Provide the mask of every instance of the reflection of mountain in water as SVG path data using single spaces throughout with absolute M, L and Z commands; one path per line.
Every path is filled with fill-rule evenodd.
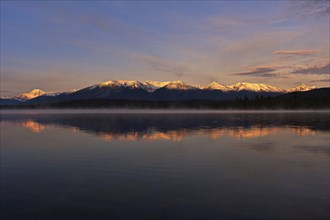
M 202 135 L 206 135 L 215 140 L 220 138 L 224 136 L 229 136 L 234 137 L 240 139 L 244 139 L 261 137 L 270 135 L 278 132 L 282 129 L 278 127 L 272 127 L 268 128 L 250 128 L 246 129 L 242 128 L 232 128 L 210 129 L 188 130 L 185 129 L 183 130 L 168 131 L 164 132 L 153 130 L 145 134 L 136 132 L 125 134 L 112 133 L 102 134 L 99 135 L 103 140 L 108 141 L 116 140 L 135 141 L 141 139 L 152 141 L 157 140 L 163 140 L 180 141 L 189 136 Z M 314 135 L 315 131 L 308 128 L 290 128 L 290 130 L 296 133 L 300 136 Z
M 186 136 L 205 135 L 210 136 L 211 139 L 217 139 L 225 136 L 229 136 L 237 138 L 255 138 L 275 134 L 284 128 L 296 133 L 298 136 L 314 135 L 317 130 L 330 130 L 330 121 L 329 114 L 313 114 L 309 113 L 301 114 L 280 114 L 276 113 L 258 114 L 230 114 L 225 114 L 95 114 L 55 114 L 49 115 L 45 114 L 37 115 L 16 115 L 14 114 L 2 115 L 1 120 L 5 122 L 12 122 L 30 129 L 35 132 L 41 132 L 49 126 L 55 126 L 72 128 L 75 131 L 83 131 L 97 135 L 106 141 L 118 140 L 133 141 L 141 139 L 153 141 L 154 140 L 161 140 L 182 141 Z
M 47 125 L 43 125 L 37 122 L 30 119 L 26 121 L 24 121 L 18 124 L 20 125 L 27 128 L 31 129 L 33 132 L 38 133 L 39 133 L 45 130 Z

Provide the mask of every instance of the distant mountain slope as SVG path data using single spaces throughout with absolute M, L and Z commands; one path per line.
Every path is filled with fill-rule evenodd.
M 204 89 L 209 90 L 218 90 L 226 92 L 227 91 L 232 91 L 233 89 L 227 86 L 221 84 L 215 81 L 214 81 L 210 83 L 204 87 Z
M 301 92 L 308 91 L 313 89 L 317 89 L 316 88 L 315 86 L 310 87 L 304 84 L 300 84 L 302 85 L 298 85 L 298 86 L 287 90 L 286 92 Z
M 205 86 L 198 86 L 190 85 L 180 80 L 174 81 L 159 82 L 157 81 L 147 81 L 143 83 L 135 80 L 115 80 L 113 81 L 106 81 L 82 89 L 64 92 L 46 92 L 39 89 L 35 89 L 30 92 L 21 94 L 11 98 L 2 98 L 0 104 L 1 106 L 10 105 L 31 105 L 46 104 L 62 102 L 68 102 L 76 100 L 91 100 L 95 99 L 110 100 L 148 100 L 157 101 L 166 100 L 170 101 L 183 100 L 210 100 L 216 101 L 242 99 L 252 99 L 258 96 L 268 97 L 272 97 L 288 93 L 288 91 L 307 91 L 316 87 L 309 87 L 305 85 L 301 85 L 291 89 L 286 90 L 270 85 L 244 82 L 240 82 L 229 86 L 223 85 L 214 81 Z
M 148 92 L 152 92 L 167 85 L 167 84 L 171 83 L 171 81 L 167 81 L 163 82 L 155 81 L 148 80 L 144 83 L 148 89 L 147 90 Z
M 1 98 L 0 101 L 0 106 L 14 106 L 18 105 L 22 103 L 23 102 L 15 99 L 7 98 Z
M 330 88 L 320 88 L 318 89 L 314 89 L 306 91 L 301 91 L 303 92 L 297 91 L 285 94 L 282 95 L 277 98 L 294 98 L 298 99 L 311 98 L 329 98 L 330 100 Z
M 240 82 L 230 86 L 227 86 L 233 90 L 238 91 L 246 90 L 244 91 L 262 92 L 266 92 L 281 93 L 285 93 L 286 91 L 282 89 L 272 86 L 265 84 L 261 84 L 242 82 Z
M 209 92 L 207 95 L 208 99 L 198 99 L 199 95 L 207 96 L 205 93 L 199 94 L 200 90 L 186 90 L 182 91 L 168 90 L 164 88 L 158 91 L 159 94 L 163 91 L 170 96 L 162 97 L 158 96 L 157 99 L 132 99 L 123 98 L 125 99 L 114 98 L 116 99 L 97 97 L 89 98 L 87 97 L 74 99 L 72 96 L 80 95 L 84 95 L 83 91 L 71 94 L 64 94 L 53 97 L 53 101 L 42 102 L 39 100 L 46 97 L 44 96 L 37 97 L 38 102 L 32 103 L 33 99 L 27 102 L 22 102 L 19 106 L 23 107 L 44 108 L 162 108 L 166 109 L 171 108 L 184 108 L 203 109 L 207 108 L 214 109 L 330 109 L 330 88 L 324 88 L 312 90 L 304 92 L 294 92 L 271 97 L 262 95 L 264 93 L 252 93 L 256 96 L 247 96 L 247 91 L 233 92 L 225 92 L 214 90 L 208 90 L 203 92 Z M 123 92 L 134 92 L 136 90 L 124 87 Z M 136 89 L 139 91 L 143 91 L 143 95 L 152 95 L 144 90 Z M 185 99 L 186 96 L 195 97 L 192 99 Z M 6 103 L 8 107 L 13 106 L 11 103 Z M 223 95 L 225 98 L 219 99 L 219 95 Z M 211 93 L 217 97 L 212 99 Z M 99 90 L 95 92 L 98 94 Z M 91 89 L 95 90 L 96 88 Z
M 205 87 L 193 86 L 179 80 L 177 81 L 169 81 L 165 82 L 149 81 L 142 83 L 138 81 L 117 80 L 115 81 L 107 81 L 69 93 L 62 93 L 56 96 L 51 97 L 44 95 L 39 96 L 33 99 L 26 101 L 26 104 L 35 104 L 52 103 L 61 101 L 80 100 L 105 99 L 149 100 L 191 100 L 195 99 L 206 100 L 227 100 L 244 97 L 252 98 L 259 94 L 261 95 L 272 96 L 279 94 L 280 89 L 257 89 L 256 84 L 243 83 L 247 86 L 242 89 L 229 88 L 218 83 L 214 82 Z M 266 87 L 262 83 L 261 88 Z M 253 90 L 248 88 L 255 86 Z M 266 88 L 274 88 L 269 86 Z
M 42 95 L 46 94 L 46 92 L 39 89 L 33 89 L 32 91 L 25 93 L 23 93 L 13 98 L 21 101 L 24 101 L 32 99 Z
M 302 92 L 294 92 L 280 95 L 275 97 L 269 98 L 265 98 L 251 101 L 246 104 L 249 108 L 255 107 L 258 108 L 258 106 L 263 108 L 270 109 L 276 108 L 285 109 L 330 109 L 330 88 L 319 88 L 321 89 L 316 89 L 308 91 Z

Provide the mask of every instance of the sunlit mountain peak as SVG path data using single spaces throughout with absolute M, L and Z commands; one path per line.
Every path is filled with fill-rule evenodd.
M 166 85 L 165 88 L 170 89 L 186 90 L 191 89 L 195 89 L 198 87 L 190 85 L 189 85 L 184 82 L 180 80 L 176 80 L 178 81 L 173 81 Z
M 170 81 L 163 81 L 165 82 L 157 81 L 148 80 L 143 84 L 147 86 L 149 92 L 152 92 L 156 90 L 157 89 L 164 87 L 170 83 L 172 82 Z
M 210 90 L 215 90 L 228 91 L 232 89 L 227 86 L 221 84 L 216 81 L 212 81 L 212 82 L 205 86 L 204 88 Z
M 102 82 L 99 84 L 95 86 L 104 87 L 119 87 L 124 86 L 122 87 L 136 88 L 140 88 L 145 89 L 145 87 L 141 82 L 134 80 L 117 80 L 113 81 L 112 80 L 108 81 Z
M 316 88 L 317 87 L 313 86 L 310 87 L 304 84 L 302 84 L 298 85 L 298 86 L 287 90 L 287 92 L 297 92 L 308 91 Z
M 16 99 L 21 100 L 27 100 L 35 98 L 42 95 L 46 94 L 46 92 L 40 89 L 33 89 L 32 91 L 25 93 L 23 93 L 15 97 Z
M 165 94 L 169 92 L 173 95 L 169 98 L 178 100 L 183 98 L 186 99 L 210 99 L 215 100 L 226 99 L 228 93 L 228 97 L 232 99 L 236 96 L 242 93 L 248 94 L 252 97 L 258 93 L 273 95 L 282 94 L 292 92 L 302 92 L 311 90 L 317 88 L 314 86 L 309 86 L 302 84 L 296 87 L 286 90 L 271 85 L 254 83 L 242 82 L 227 86 L 214 81 L 205 86 L 195 85 L 188 84 L 180 80 L 172 81 L 156 81 L 148 80 L 142 83 L 142 82 L 135 80 L 111 80 L 109 81 L 105 81 L 95 85 L 77 90 L 64 91 L 60 92 L 46 92 L 40 89 L 33 89 L 32 91 L 9 98 L 1 99 L 5 103 L 9 103 L 9 105 L 16 105 L 22 102 L 28 103 L 49 102 L 54 101 L 84 99 L 87 97 L 90 99 L 110 98 L 133 99 L 147 99 L 162 100 L 167 99 L 169 94 Z M 209 93 L 208 90 L 227 92 L 223 94 L 215 92 Z M 185 93 L 181 93 L 180 91 L 186 91 Z
M 229 92 L 240 91 L 266 92 L 280 93 L 284 93 L 298 91 L 306 91 L 317 88 L 314 86 L 310 87 L 303 84 L 291 89 L 285 90 L 284 89 L 266 84 L 256 83 L 243 82 L 239 82 L 229 86 L 220 84 L 216 81 L 213 81 L 205 86 L 193 85 L 188 84 L 180 80 L 170 81 L 156 81 L 148 80 L 143 83 L 139 81 L 135 80 L 112 80 L 103 82 L 88 88 L 103 87 L 125 87 L 135 89 L 143 89 L 149 92 L 153 92 L 158 89 L 163 88 L 178 90 L 200 89 L 204 90 L 217 90 Z
M 230 88 L 239 91 L 245 90 L 249 91 L 260 92 L 278 92 L 282 93 L 286 91 L 282 89 L 274 86 L 271 86 L 266 84 L 262 84 L 243 82 L 238 82 L 238 83 L 228 86 Z

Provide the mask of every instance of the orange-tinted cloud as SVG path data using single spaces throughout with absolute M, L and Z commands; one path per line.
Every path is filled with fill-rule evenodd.
M 320 65 L 311 66 L 304 68 L 300 68 L 292 72 L 294 74 L 330 74 L 330 65 L 329 63 L 324 65 L 318 66 Z
M 319 82 L 330 82 L 330 78 L 326 79 L 314 80 L 309 81 L 312 83 Z
M 318 51 L 320 50 L 276 50 L 278 51 L 274 51 L 273 54 L 282 55 L 296 55 L 303 56 L 310 55 L 314 55 L 320 52 Z
M 321 16 L 326 15 L 324 16 L 329 16 L 330 10 L 330 4 L 329 0 L 311 0 L 307 1 L 297 0 L 291 0 L 291 4 L 294 8 L 296 12 L 296 15 L 303 17 L 312 16 Z
M 272 73 L 277 69 L 270 67 L 257 67 L 251 70 L 246 72 L 235 73 L 232 75 L 248 75 L 252 76 L 269 77 L 273 77 L 277 75 L 276 73 Z

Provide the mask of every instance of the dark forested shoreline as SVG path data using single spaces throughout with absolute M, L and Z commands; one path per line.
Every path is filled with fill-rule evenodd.
M 258 95 L 253 98 L 249 98 L 246 96 L 242 98 L 237 98 L 233 100 L 153 100 L 138 100 L 116 99 L 95 99 L 77 100 L 38 104 L 22 104 L 14 106 L 1 106 L 2 109 L 41 108 L 119 108 L 160 109 L 208 109 L 286 109 L 330 109 L 330 88 L 324 88 L 322 89 L 317 89 L 305 92 L 295 92 L 273 97 L 265 97 L 262 95 Z

